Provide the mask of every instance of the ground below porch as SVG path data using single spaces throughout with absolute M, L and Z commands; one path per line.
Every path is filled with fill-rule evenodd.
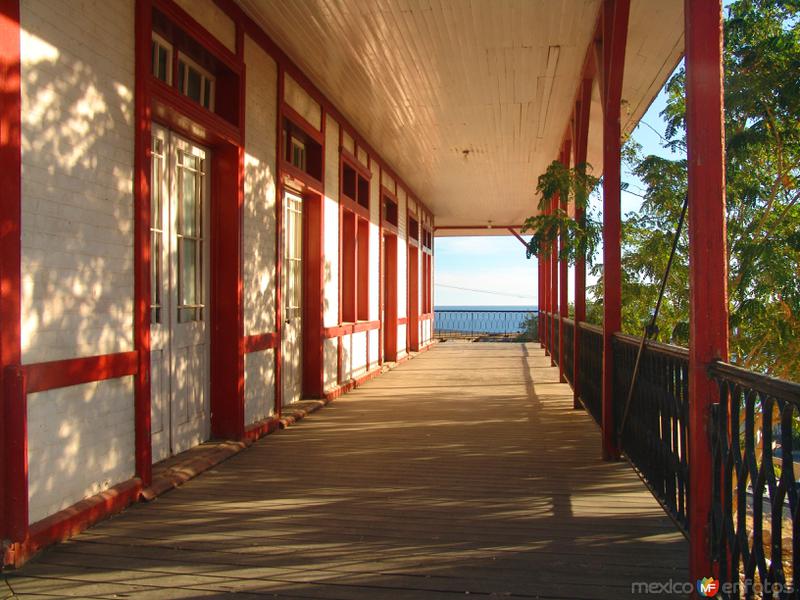
M 44 553 L 7 578 L 8 590 L 21 598 L 196 598 L 225 596 L 376 599 L 482 597 L 592 598 L 603 599 L 631 597 L 632 582 L 687 581 L 688 544 L 626 462 L 602 463 L 598 428 L 585 412 L 572 409 L 572 393 L 537 344 L 446 342 L 369 382 L 288 429 L 270 435 L 203 474 L 147 504 L 141 504 Z

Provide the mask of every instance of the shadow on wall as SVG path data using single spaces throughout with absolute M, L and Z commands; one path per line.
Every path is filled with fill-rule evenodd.
M 125 351 L 133 348 L 133 90 L 134 62 L 133 3 L 126 3 L 131 19 L 106 18 L 106 8 L 22 3 L 22 151 L 23 169 L 22 212 L 22 362 L 28 363 Z M 36 520 L 133 475 L 133 388 L 130 377 L 29 395 L 28 402 L 31 521 Z M 109 26 L 101 34 L 75 11 L 90 10 Z M 114 7 L 114 17 L 119 17 L 120 5 Z

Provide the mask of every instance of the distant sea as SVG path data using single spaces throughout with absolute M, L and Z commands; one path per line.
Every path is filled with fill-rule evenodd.
M 523 321 L 530 316 L 531 312 L 536 310 L 536 306 L 504 305 L 474 305 L 470 306 L 456 305 L 438 305 L 434 307 L 435 329 L 439 331 L 448 331 L 480 333 L 517 333 L 523 329 Z

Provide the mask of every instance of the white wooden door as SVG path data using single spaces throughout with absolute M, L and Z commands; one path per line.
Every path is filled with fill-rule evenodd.
M 284 253 L 282 290 L 284 301 L 282 348 L 282 381 L 284 405 L 300 400 L 302 392 L 302 312 L 303 290 L 303 258 L 302 254 L 303 240 L 302 198 L 293 192 L 286 192 L 284 198 L 284 236 L 283 245 Z
M 153 460 L 157 461 L 192 447 L 208 439 L 210 431 L 209 388 L 208 297 L 209 265 L 208 254 L 209 181 L 208 166 L 210 161 L 206 150 L 161 128 L 154 128 L 153 139 L 152 219 L 151 238 L 152 249 L 151 350 L 151 380 L 152 444 Z

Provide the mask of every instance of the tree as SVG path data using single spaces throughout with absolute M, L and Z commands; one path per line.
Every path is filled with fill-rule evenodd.
M 731 360 L 748 368 L 800 381 L 800 2 L 796 0 L 738 0 L 729 5 L 725 25 L 725 116 Z M 671 160 L 654 156 L 642 156 L 640 147 L 629 141 L 625 150 L 634 174 L 646 184 L 641 211 L 626 215 L 623 226 L 623 330 L 639 335 L 652 311 L 687 187 L 685 159 Z M 688 245 L 684 233 L 669 280 L 659 322 L 661 341 L 688 344 Z M 682 67 L 667 83 L 668 103 L 662 114 L 666 121 L 665 146 L 677 151 L 685 151 L 685 72 Z M 602 298 L 602 282 L 592 290 L 594 301 L 589 304 L 589 315 L 597 320 L 598 298 Z

